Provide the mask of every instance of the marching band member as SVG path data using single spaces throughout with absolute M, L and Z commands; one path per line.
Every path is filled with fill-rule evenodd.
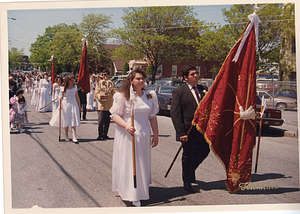
M 110 74 L 108 69 L 104 69 L 102 73 L 103 80 L 99 82 L 96 86 L 95 92 L 95 96 L 98 100 L 98 136 L 97 140 L 101 140 L 110 139 L 107 134 L 108 134 L 108 130 L 110 125 L 110 114 L 109 109 L 111 108 L 113 101 L 113 96 L 115 92 L 116 85 L 111 81 L 109 79 L 109 74 Z

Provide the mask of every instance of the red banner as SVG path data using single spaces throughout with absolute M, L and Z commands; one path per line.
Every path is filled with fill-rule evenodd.
M 51 88 L 55 82 L 55 80 L 57 76 L 56 72 L 55 63 L 54 57 L 53 55 L 52 65 L 51 80 Z
M 204 136 L 207 142 L 210 146 L 212 150 L 222 163 L 226 171 L 227 177 L 226 184 L 231 194 L 240 189 L 240 184 L 249 182 L 251 177 L 252 159 L 252 153 L 255 145 L 256 133 L 256 118 L 241 119 L 241 112 L 253 108 L 255 113 L 256 97 L 256 82 L 255 39 L 255 29 L 253 26 L 250 33 L 246 39 L 237 61 L 233 63 L 233 59 L 238 49 L 245 31 L 230 52 L 227 57 L 212 86 L 199 105 L 195 113 L 193 123 Z
M 78 86 L 79 86 L 87 93 L 91 92 L 90 91 L 90 85 L 89 70 L 88 55 L 87 50 L 86 41 L 85 39 L 84 43 L 82 55 L 81 60 L 80 68 L 78 78 L 78 83 L 77 81 Z

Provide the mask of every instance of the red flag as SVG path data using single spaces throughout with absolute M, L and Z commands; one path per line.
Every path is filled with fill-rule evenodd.
M 81 60 L 80 68 L 78 76 L 78 80 L 77 84 L 87 93 L 91 92 L 90 91 L 90 86 L 89 69 L 88 59 L 87 48 L 86 44 L 87 42 L 85 38 L 84 39 L 83 46 L 83 50 Z
M 54 56 L 52 56 L 52 65 L 51 80 L 51 87 L 52 87 L 54 83 L 57 76 L 56 72 L 55 63 Z
M 241 37 L 229 53 L 211 88 L 201 102 L 196 110 L 192 124 L 196 126 L 199 132 L 203 134 L 208 144 L 222 163 L 226 171 L 227 177 L 226 184 L 231 194 L 238 191 L 243 183 L 250 182 L 252 162 L 252 153 L 255 145 L 256 133 L 256 123 L 255 112 L 256 98 L 255 39 L 255 26 L 249 22 L 246 27 Z M 242 42 L 241 51 L 235 63 L 233 60 Z M 242 40 L 244 34 L 247 34 L 246 40 Z M 245 114 L 250 114 L 250 117 L 245 118 Z M 252 26 L 247 30 L 247 26 Z

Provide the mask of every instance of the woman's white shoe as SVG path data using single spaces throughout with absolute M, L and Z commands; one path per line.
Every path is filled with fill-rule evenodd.
M 139 201 L 132 201 L 132 204 L 136 207 L 140 207 L 141 206 L 141 202 Z

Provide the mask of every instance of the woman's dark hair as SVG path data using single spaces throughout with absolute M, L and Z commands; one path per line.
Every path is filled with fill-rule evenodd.
M 22 96 L 22 97 L 18 99 L 18 103 L 22 102 L 25 103 L 26 101 L 24 96 Z
M 55 79 L 55 82 L 59 81 L 57 80 L 60 79 L 61 80 L 61 84 L 63 84 L 63 78 L 61 76 L 57 76 Z
M 20 95 L 18 94 L 23 94 L 24 92 L 24 90 L 20 89 L 16 92 L 16 96 Z
M 135 77 L 137 73 L 142 74 L 145 79 L 147 78 L 146 72 L 141 68 L 137 67 L 139 68 L 136 68 L 129 74 L 125 80 L 123 80 L 122 85 L 120 89 L 120 92 L 123 93 L 123 94 L 127 101 L 128 99 L 129 101 L 130 95 L 130 85 L 131 85 L 130 81 L 132 81 Z
M 13 79 L 9 79 L 9 85 L 11 86 L 15 86 L 15 81 Z
M 185 75 L 187 77 L 188 77 L 190 70 L 196 70 L 196 67 L 193 65 L 184 65 L 181 71 L 183 79 Z
M 65 82 L 64 87 L 64 92 L 66 92 L 66 90 L 69 86 L 69 80 L 73 78 L 74 80 L 75 78 L 76 77 L 72 75 L 68 75 L 67 77 L 66 75 L 64 82 Z

